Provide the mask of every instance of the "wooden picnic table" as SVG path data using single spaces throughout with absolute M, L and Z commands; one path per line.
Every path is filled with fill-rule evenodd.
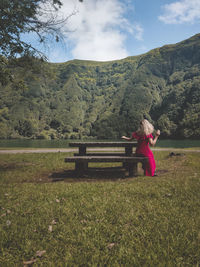
M 135 147 L 137 146 L 137 142 L 125 142 L 121 141 L 123 142 L 75 142 L 69 143 L 69 146 L 72 147 L 78 147 L 79 149 L 79 153 L 76 155 L 82 156 L 87 155 L 87 148 L 91 147 L 102 148 L 114 147 L 117 148 L 125 148 L 124 155 L 125 156 L 129 156 L 131 155 L 133 151 L 133 147 Z
M 137 142 L 132 141 L 128 142 L 120 141 L 122 142 L 73 142 L 69 143 L 69 147 L 78 147 L 78 153 L 75 153 L 73 157 L 69 157 L 65 158 L 65 162 L 75 162 L 75 170 L 81 174 L 83 174 L 88 168 L 88 162 L 122 162 L 125 169 L 129 172 L 129 176 L 137 175 L 137 163 L 140 162 L 144 164 L 149 160 L 145 157 L 137 157 L 133 152 L 133 148 L 137 146 Z M 107 148 L 124 148 L 124 151 L 121 153 L 106 151 L 102 150 L 99 153 L 98 149 Z M 93 148 L 95 147 L 98 152 L 92 153 L 88 152 L 86 148 Z

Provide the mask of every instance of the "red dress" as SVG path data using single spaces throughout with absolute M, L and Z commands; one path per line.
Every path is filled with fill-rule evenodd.
M 156 167 L 155 160 L 152 151 L 150 150 L 149 143 L 149 138 L 152 138 L 153 140 L 153 134 L 140 136 L 137 132 L 133 132 L 132 135 L 133 138 L 137 140 L 138 144 L 137 143 L 136 154 L 138 155 L 142 155 L 149 158 L 149 160 L 145 167 L 145 175 L 148 176 L 154 176 Z

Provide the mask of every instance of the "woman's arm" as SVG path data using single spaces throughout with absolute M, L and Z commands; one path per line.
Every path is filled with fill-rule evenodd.
M 121 138 L 128 141 L 130 141 L 134 138 L 130 137 L 131 138 L 124 136 L 122 136 Z
M 156 135 L 154 139 L 150 138 L 149 137 L 149 142 L 151 146 L 155 146 L 156 143 L 158 138 L 160 135 L 160 130 L 157 130 L 156 133 Z

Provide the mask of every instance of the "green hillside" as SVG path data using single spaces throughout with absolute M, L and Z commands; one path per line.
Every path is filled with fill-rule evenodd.
M 138 127 L 139 120 L 146 118 L 162 131 L 163 136 L 173 138 L 200 138 L 200 33 L 189 39 L 174 45 L 168 45 L 152 50 L 146 54 L 121 60 L 106 62 L 99 62 L 75 60 L 60 64 L 47 63 L 37 60 L 33 60 L 28 64 L 25 59 L 18 59 L 17 66 L 13 67 L 12 62 L 9 62 L 9 70 L 12 75 L 12 81 L 2 82 L 0 88 L 0 138 L 67 138 L 75 139 L 87 137 L 102 138 L 118 138 L 124 134 L 129 134 Z M 2 64 L 1 71 L 7 71 Z

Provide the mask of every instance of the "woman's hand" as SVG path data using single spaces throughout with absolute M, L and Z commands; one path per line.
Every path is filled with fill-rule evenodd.
M 156 136 L 160 136 L 160 130 L 157 130 L 156 132 Z
M 125 140 L 130 141 L 132 140 L 132 136 L 131 138 L 124 136 L 120 137 Z
M 155 146 L 156 143 L 158 138 L 160 135 L 160 130 L 157 130 L 155 136 L 155 138 L 154 139 L 150 138 L 149 137 L 149 142 L 151 146 Z

